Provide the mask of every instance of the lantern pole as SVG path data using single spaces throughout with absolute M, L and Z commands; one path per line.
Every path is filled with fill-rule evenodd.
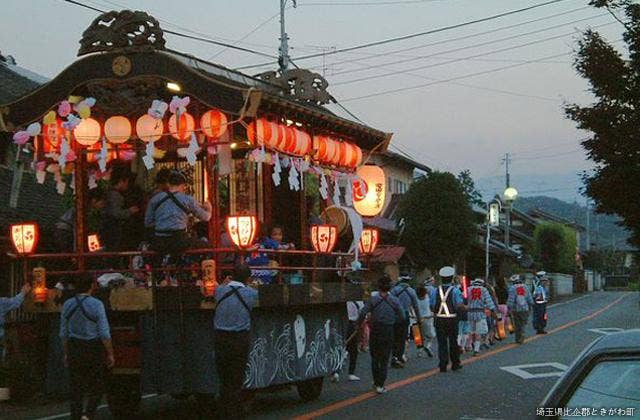
M 87 184 L 86 179 L 86 155 L 81 149 L 79 144 L 76 141 L 74 147 L 77 158 L 75 166 L 74 185 L 76 213 L 76 232 L 75 236 L 76 246 L 76 253 L 84 254 L 86 250 L 86 238 L 85 189 Z M 85 258 L 82 254 L 77 260 L 78 270 L 82 272 L 85 268 Z

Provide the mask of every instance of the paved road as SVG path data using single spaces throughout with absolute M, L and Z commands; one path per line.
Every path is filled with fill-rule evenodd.
M 379 396 L 372 392 L 368 354 L 361 354 L 357 374 L 363 378 L 361 382 L 342 382 L 335 384 L 326 381 L 321 399 L 311 403 L 301 403 L 293 389 L 257 396 L 254 407 L 255 418 L 312 417 L 363 419 L 377 418 L 492 419 L 533 418 L 537 405 L 557 379 L 562 368 L 569 365 L 585 346 L 601 335 L 588 330 L 600 328 L 640 328 L 638 294 L 621 292 L 596 292 L 568 302 L 552 306 L 549 310 L 549 335 L 535 337 L 529 324 L 527 343 L 521 346 L 511 345 L 512 337 L 478 356 L 464 358 L 464 368 L 458 372 L 438 373 L 436 359 L 416 358 L 413 350 L 406 368 L 390 371 L 387 394 Z M 167 397 L 149 397 L 143 401 L 142 419 L 168 419 L 199 418 L 199 412 L 196 403 L 185 401 L 175 401 Z M 28 412 L 15 412 L 16 418 L 65 418 L 63 407 L 58 405 L 37 408 Z M 107 410 L 102 409 L 99 418 L 109 419 Z M 542 366 L 517 367 L 531 364 Z

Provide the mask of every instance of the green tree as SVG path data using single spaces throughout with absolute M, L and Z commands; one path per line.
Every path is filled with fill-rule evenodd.
M 629 0 L 590 0 L 592 6 L 606 9 L 624 26 L 623 39 L 626 45 L 627 54 L 622 54 L 597 31 L 587 30 L 579 41 L 574 65 L 578 73 L 590 82 L 590 90 L 597 100 L 587 107 L 571 103 L 565 107 L 566 116 L 575 122 L 579 129 L 590 131 L 592 135 L 582 143 L 587 155 L 595 164 L 594 172 L 584 175 L 586 193 L 596 201 L 596 210 L 603 213 L 620 215 L 622 224 L 631 230 L 633 243 L 640 246 L 640 193 L 640 4 Z
M 458 180 L 462 186 L 466 197 L 468 201 L 471 205 L 476 205 L 481 207 L 485 207 L 485 203 L 480 192 L 476 189 L 474 180 L 473 179 L 470 170 L 467 169 L 460 172 L 457 177 Z
M 414 182 L 399 204 L 399 217 L 403 219 L 405 224 L 401 239 L 401 243 L 406 247 L 409 254 L 415 261 L 419 261 L 432 270 L 443 266 L 460 262 L 465 256 L 472 245 L 476 235 L 476 226 L 474 222 L 474 215 L 468 202 L 463 186 L 452 173 L 436 171 Z
M 543 223 L 536 227 L 534 233 L 534 256 L 536 260 L 543 269 L 550 272 L 574 273 L 575 269 L 575 257 L 577 248 L 577 244 L 575 230 L 558 223 Z

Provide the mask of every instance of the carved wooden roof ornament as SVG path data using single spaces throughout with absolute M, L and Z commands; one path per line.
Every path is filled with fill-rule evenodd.
M 97 52 L 108 52 L 131 47 L 149 47 L 153 49 L 164 49 L 165 43 L 163 32 L 155 18 L 142 11 L 122 10 L 124 11 L 112 11 L 99 15 L 84 32 L 80 44 L 80 48 L 77 55 L 80 56 Z
M 327 91 L 328 86 L 328 82 L 319 74 L 306 69 L 290 69 L 281 74 L 274 71 L 267 72 L 257 75 L 261 79 L 278 86 L 282 88 L 284 92 L 299 102 L 308 103 L 316 105 L 323 105 L 332 102 L 333 98 Z

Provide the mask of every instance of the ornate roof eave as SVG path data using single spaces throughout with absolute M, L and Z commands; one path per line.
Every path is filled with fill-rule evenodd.
M 228 113 L 237 114 L 244 105 L 244 97 L 250 89 L 240 87 L 232 83 L 224 83 L 184 64 L 169 54 L 161 51 L 147 50 L 134 51 L 128 49 L 124 51 L 117 51 L 87 55 L 71 64 L 53 79 L 25 96 L 9 104 L 0 104 L 0 108 L 7 128 L 23 126 L 40 118 L 60 101 L 92 82 L 116 83 L 145 78 L 154 78 L 178 83 L 183 91 L 209 106 L 218 108 Z M 256 91 L 254 95 L 259 96 L 262 92 Z M 250 110 L 255 113 L 255 106 Z M 253 116 L 250 111 L 246 116 Z

